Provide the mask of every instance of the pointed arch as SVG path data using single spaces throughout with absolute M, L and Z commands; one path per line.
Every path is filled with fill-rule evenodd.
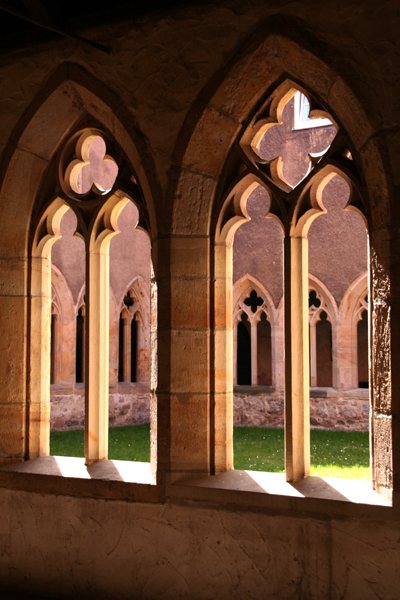
M 120 336 L 122 333 L 122 343 L 119 344 L 119 353 L 120 375 L 123 381 L 142 382 L 148 382 L 150 374 L 150 301 L 148 287 L 141 275 L 136 275 L 127 286 L 120 302 L 119 312 L 123 317 L 124 325 L 120 324 Z M 130 306 L 125 305 L 125 297 L 130 297 Z
M 368 272 L 366 271 L 354 280 L 347 289 L 342 298 L 339 309 L 339 321 L 342 326 L 348 326 L 350 327 L 355 326 L 361 317 L 362 311 L 366 309 L 366 303 L 364 299 L 368 294 Z
M 308 96 L 314 114 L 329 113 L 341 132 L 331 154 L 331 164 L 324 170 L 315 156 L 316 169 L 305 178 L 302 188 L 300 214 L 287 213 L 285 227 L 292 237 L 285 241 L 287 253 L 291 253 L 290 273 L 286 271 L 286 282 L 292 277 L 297 290 L 290 308 L 286 297 L 286 332 L 291 331 L 291 319 L 301 324 L 300 342 L 302 367 L 296 370 L 290 353 L 292 346 L 288 339 L 285 356 L 292 375 L 296 379 L 293 397 L 307 398 L 309 385 L 308 365 L 308 271 L 305 267 L 307 222 L 322 212 L 321 190 L 332 173 L 339 173 L 350 180 L 356 172 L 356 192 L 348 208 L 365 211 L 369 226 L 375 214 L 379 221 L 385 206 L 390 213 L 390 195 L 386 169 L 376 142 L 372 140 L 373 130 L 370 124 L 368 112 L 364 110 L 362 93 L 355 93 L 337 71 L 332 69 L 329 61 L 324 61 L 279 30 L 279 25 L 271 36 L 255 38 L 235 56 L 232 62 L 199 97 L 184 124 L 176 148 L 179 159 L 179 168 L 171 179 L 167 197 L 171 206 L 170 220 L 174 234 L 185 234 L 188 222 L 197 235 L 210 236 L 212 241 L 210 278 L 213 282 L 213 307 L 211 315 L 215 329 L 210 363 L 215 362 L 211 376 L 214 380 L 211 402 L 211 422 L 216 424 L 210 440 L 224 456 L 225 468 L 229 468 L 231 457 L 229 424 L 215 421 L 212 406 L 223 405 L 222 414 L 231 413 L 232 369 L 230 354 L 233 308 L 227 282 L 232 276 L 232 251 L 230 247 L 230 231 L 223 230 L 226 224 L 233 230 L 247 218 L 239 184 L 252 172 L 251 161 L 240 142 L 247 134 L 247 148 L 256 133 L 254 125 L 262 119 L 270 117 L 275 91 L 286 81 L 292 81 L 294 86 Z M 307 413 L 308 399 L 305 406 L 298 405 L 298 411 L 292 420 L 303 428 L 287 441 L 288 456 L 299 438 L 305 440 L 300 452 L 308 457 L 309 421 L 303 416 Z M 309 473 L 308 459 L 298 456 L 286 467 L 289 480 Z M 202 196 L 206 192 L 212 202 L 198 202 L 193 212 L 193 204 L 181 202 L 187 189 L 197 189 Z M 381 186 L 385 187 L 383 203 L 376 193 Z M 271 198 L 278 206 L 282 190 L 276 190 L 276 197 Z M 227 205 L 227 193 L 236 186 L 239 192 L 232 194 Z M 260 177 L 265 181 L 265 165 L 260 165 Z M 293 215 L 300 227 L 291 229 Z M 288 380 L 286 389 L 293 390 L 292 382 Z M 368 167 L 374 163 L 374 175 Z
M 237 384 L 238 362 L 238 330 L 243 314 L 247 318 L 250 325 L 251 337 L 251 375 L 252 385 L 258 385 L 259 379 L 260 348 L 258 342 L 260 323 L 263 313 L 269 323 L 268 339 L 266 342 L 268 349 L 265 359 L 268 363 L 266 367 L 267 379 L 273 387 L 281 386 L 282 365 L 279 359 L 281 355 L 279 344 L 281 338 L 276 311 L 272 297 L 264 286 L 255 278 L 249 274 L 244 274 L 233 286 L 232 296 L 233 306 L 233 384 Z M 254 290 L 263 303 L 256 308 L 254 313 L 244 302 L 250 295 Z

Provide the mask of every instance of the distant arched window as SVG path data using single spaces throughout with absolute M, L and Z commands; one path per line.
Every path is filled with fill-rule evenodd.
M 357 325 L 357 348 L 358 370 L 358 384 L 359 388 L 369 388 L 369 378 L 368 355 L 368 310 L 362 310 L 361 317 Z

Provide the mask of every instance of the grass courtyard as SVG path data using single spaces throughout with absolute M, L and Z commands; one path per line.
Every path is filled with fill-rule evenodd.
M 311 475 L 363 479 L 370 479 L 369 454 L 369 434 L 361 432 L 340 432 L 311 430 Z M 236 469 L 276 472 L 284 472 L 284 433 L 282 429 L 247 427 L 236 427 L 234 431 L 234 465 Z M 109 459 L 120 460 L 149 462 L 150 425 L 137 425 L 121 427 L 109 428 Z M 52 455 L 84 457 L 84 432 L 80 430 L 62 432 L 50 432 L 50 450 Z

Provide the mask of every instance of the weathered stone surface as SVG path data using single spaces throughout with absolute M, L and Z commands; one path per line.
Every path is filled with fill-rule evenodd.
M 397 597 L 391 593 L 397 587 L 398 575 L 397 568 L 399 525 L 363 519 L 351 522 L 331 519 L 322 520 L 311 516 L 271 515 L 243 508 L 181 506 L 170 502 L 158 505 L 136 502 L 106 501 L 99 499 L 81 499 L 59 495 L 19 492 L 2 489 L 0 493 L 0 511 L 9 517 L 0 521 L 0 538 L 3 552 L 0 570 L 2 585 L 19 592 L 47 597 L 50 589 L 61 599 L 86 597 L 104 600 L 132 598 L 132 593 L 139 598 L 175 600 L 189 597 L 194 600 L 215 598 L 241 600 L 248 598 L 253 600 L 307 598 L 314 600 L 331 597 L 349 600 L 364 600 L 378 595 L 386 600 Z M 41 568 L 44 561 L 48 568 Z
M 134 384 L 124 383 L 110 387 L 109 402 L 109 426 L 120 426 L 150 423 L 150 393 L 147 384 Z M 77 384 L 70 389 L 71 393 L 64 388 L 54 385 L 51 394 L 51 409 L 50 424 L 51 430 L 65 431 L 71 429 L 83 429 L 85 421 L 84 392 L 84 384 Z
M 332 390 L 329 398 L 316 396 L 317 390 L 310 396 L 310 424 L 312 428 L 345 431 L 369 431 L 369 404 L 368 395 L 364 390 L 342 393 Z M 276 391 L 265 392 L 262 387 L 258 393 L 255 388 L 250 397 L 244 392 L 240 392 L 240 387 L 236 387 L 234 393 L 234 426 L 274 427 L 282 428 L 284 424 L 284 397 L 282 392 Z

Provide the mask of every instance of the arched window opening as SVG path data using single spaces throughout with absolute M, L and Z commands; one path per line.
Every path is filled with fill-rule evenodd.
M 136 429 L 130 429 L 139 425 L 144 428 L 149 428 L 150 418 L 150 295 L 151 253 L 150 241 L 146 233 L 136 228 L 139 216 L 138 210 L 133 202 L 128 202 L 119 215 L 118 225 L 121 232 L 110 241 L 110 286 L 115 303 L 115 307 L 110 304 L 110 383 L 115 383 L 116 392 L 109 399 L 109 416 L 110 458 L 116 459 L 120 458 L 112 440 L 119 437 L 116 428 L 127 427 L 127 435 L 135 435 Z M 135 451 L 134 445 L 130 444 L 124 451 L 125 459 L 142 460 Z
M 358 322 L 357 329 L 357 344 L 358 366 L 358 388 L 369 388 L 369 382 L 368 351 L 368 310 L 363 310 L 360 321 Z
M 137 375 L 137 329 L 138 329 L 137 324 L 135 317 L 131 320 L 131 382 L 138 382 Z
M 262 312 L 260 321 L 258 322 L 257 327 L 258 373 L 258 385 L 263 386 L 272 386 L 272 359 L 271 336 L 271 325 L 267 318 L 266 312 Z
M 247 316 L 244 312 L 239 323 L 238 322 L 237 337 L 237 381 L 238 385 L 252 385 L 251 353 L 251 341 L 250 324 Z
M 321 311 L 319 320 L 316 325 L 317 365 L 317 387 L 332 387 L 332 329 L 326 311 Z
M 341 407 L 352 403 L 342 391 L 349 350 L 348 329 L 341 325 L 340 302 L 349 285 L 367 269 L 367 250 L 366 226 L 359 213 L 364 214 L 359 183 L 353 177 L 354 167 L 351 154 L 342 135 L 336 138 L 338 127 L 319 103 L 303 91 L 301 119 L 307 127 L 293 127 L 294 98 L 296 91 L 288 80 L 265 103 L 239 142 L 248 159 L 246 167 L 235 172 L 236 179 L 227 186 L 217 226 L 217 240 L 233 245 L 233 281 L 237 281 L 236 268 L 249 254 L 251 267 L 246 269 L 265 288 L 271 290 L 280 284 L 280 294 L 274 304 L 284 310 L 284 318 L 274 320 L 271 335 L 273 381 L 275 367 L 281 354 L 285 362 L 285 402 L 286 478 L 291 481 L 310 474 L 310 387 L 335 388 L 319 398 L 317 388 L 313 393 L 313 407 L 318 413 L 313 421 L 325 428 L 352 427 L 352 411 Z M 262 218 L 268 217 L 284 231 L 283 269 L 276 268 L 272 253 L 261 252 L 262 267 L 255 262 L 262 245 L 257 238 L 258 248 L 244 243 L 245 231 L 255 227 L 252 202 L 257 194 L 268 196 L 268 207 L 264 207 Z M 256 305 L 257 293 L 247 295 L 243 308 L 252 326 L 254 313 L 261 308 Z M 244 327 L 243 316 L 237 327 L 237 377 L 240 384 L 239 352 L 243 343 Z M 250 335 L 247 329 L 247 342 L 254 354 L 253 327 Z M 251 376 L 253 385 L 259 383 L 252 363 Z M 314 128 L 308 117 L 323 119 Z M 337 414 L 337 423 L 332 424 L 326 415 Z M 266 262 L 271 272 L 261 272 Z M 260 335 L 255 335 L 256 345 L 260 344 Z M 257 359 L 256 371 L 262 366 Z M 309 290 L 309 281 L 316 287 Z M 234 310 L 234 324 L 238 313 Z
M 125 345 L 124 334 L 125 325 L 124 320 L 121 313 L 119 320 L 119 351 L 118 374 L 118 381 L 123 383 L 124 379 L 124 349 Z
M 55 376 L 56 368 L 56 315 L 53 313 L 51 316 L 51 350 L 50 355 L 51 353 L 50 374 L 50 384 L 54 384 L 56 379 L 56 374 Z

